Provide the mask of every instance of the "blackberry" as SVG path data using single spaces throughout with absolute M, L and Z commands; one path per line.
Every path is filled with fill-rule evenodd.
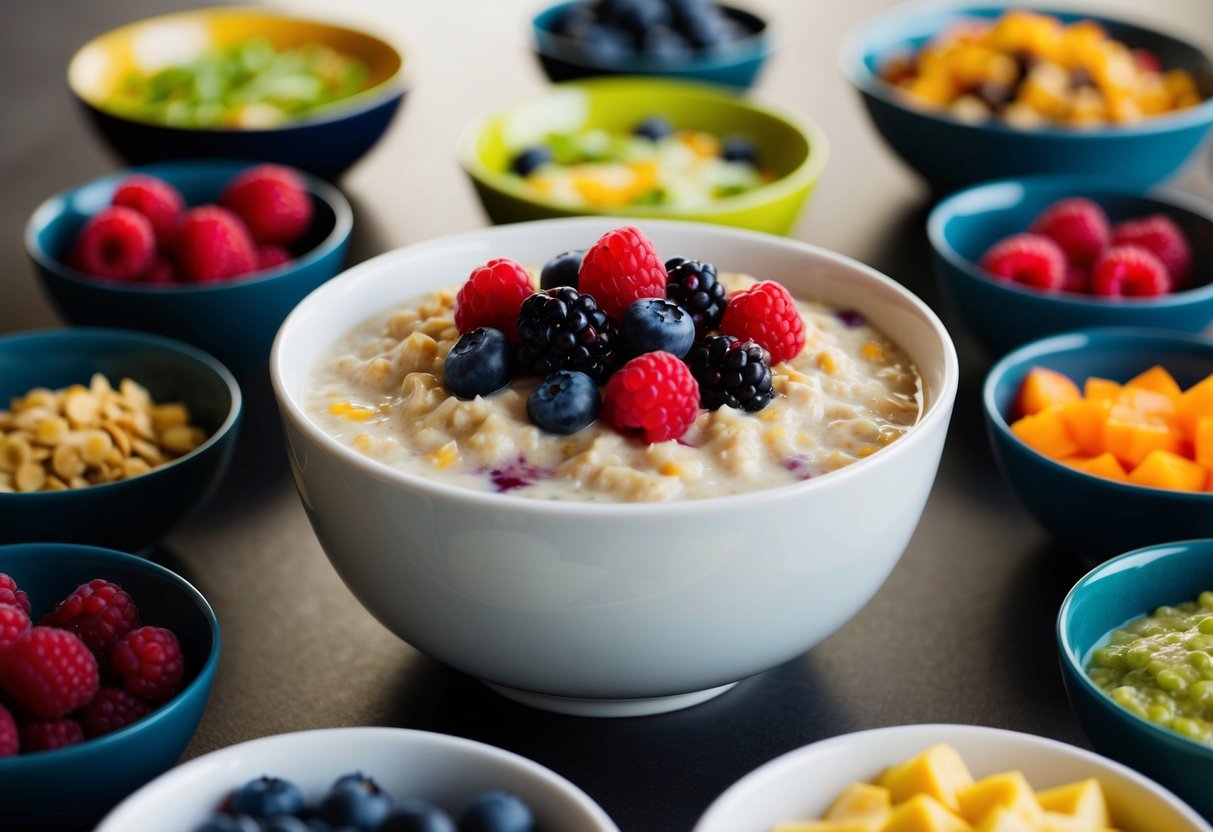
M 696 330 L 700 334 L 707 330 L 719 327 L 727 303 L 725 286 L 717 281 L 717 271 L 715 265 L 711 263 L 672 257 L 666 264 L 668 274 L 666 296 L 691 314 Z
M 559 287 L 534 294 L 527 298 L 520 308 L 517 327 L 519 342 L 517 357 L 520 371 L 546 376 L 558 370 L 565 369 L 583 372 L 597 383 L 602 383 L 614 367 L 617 328 L 599 308 L 593 297 L 568 287 Z
M 709 336 L 694 346 L 685 360 L 699 385 L 702 407 L 713 411 L 724 405 L 750 412 L 759 411 L 771 402 L 772 384 L 769 353 L 753 340 L 740 341 L 732 336 Z

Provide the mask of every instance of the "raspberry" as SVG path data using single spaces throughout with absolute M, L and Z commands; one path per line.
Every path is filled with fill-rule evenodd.
M 1030 226 L 1029 232 L 1050 238 L 1059 245 L 1070 261 L 1080 266 L 1089 266 L 1109 244 L 1111 237 L 1110 223 L 1104 210 L 1092 200 L 1080 197 L 1059 200 L 1045 209 Z
M 184 279 L 188 281 L 205 282 L 220 280 L 252 272 L 257 268 L 257 257 L 255 245 L 246 227 L 237 215 L 225 208 L 211 205 L 188 209 L 181 215 L 175 233 L 173 248 Z
M 717 281 L 717 271 L 714 264 L 680 258 L 673 258 L 666 262 L 668 277 L 664 295 L 691 313 L 697 332 L 702 335 L 704 331 L 719 327 L 727 302 L 725 286 Z
M 126 634 L 139 625 L 139 613 L 129 594 L 115 584 L 99 578 L 78 587 L 41 621 L 42 625 L 56 627 L 75 633 L 102 662 L 108 657 L 114 645 Z
M 1171 281 L 1166 268 L 1161 260 L 1145 248 L 1133 245 L 1118 245 L 1109 249 L 1093 266 L 1091 282 L 1093 294 L 1106 296 L 1151 297 L 1167 293 L 1170 289 Z
M 1067 267 L 1065 278 L 1061 290 L 1067 292 L 1085 294 L 1090 292 L 1090 273 L 1088 269 L 1070 262 Z
M 466 333 L 481 326 L 501 330 L 512 340 L 516 340 L 516 324 L 522 302 L 535 291 L 529 274 L 521 265 L 507 258 L 497 258 L 474 270 L 457 294 L 453 319 L 460 333 Z
M 1021 283 L 1036 289 L 1049 290 L 1059 290 L 1065 285 L 1067 269 L 1066 255 L 1060 246 L 1050 238 L 1038 234 L 1022 233 L 1004 239 L 994 245 L 986 252 L 981 261 L 980 266 L 995 277 Z
M 31 605 L 27 593 L 17 588 L 15 580 L 5 573 L 0 573 L 0 604 L 12 604 L 21 608 L 29 616 L 31 611 Z
M 275 268 L 292 260 L 291 254 L 284 246 L 272 243 L 258 246 L 257 251 L 257 270 L 265 270 Z
M 275 243 L 288 245 L 303 236 L 310 226 L 313 214 L 312 201 L 302 176 L 292 169 L 278 165 L 262 164 L 245 170 L 233 178 L 220 197 L 220 204 L 232 210 L 244 220 L 254 240 L 260 244 Z
M 747 290 L 735 293 L 730 297 L 721 322 L 721 333 L 734 336 L 740 341 L 753 340 L 769 352 L 771 365 L 794 358 L 803 349 L 806 337 L 803 320 L 790 293 L 780 284 L 770 281 L 755 283 Z
M 28 616 L 20 607 L 10 604 L 0 604 L 0 654 L 7 650 L 15 641 L 19 635 L 31 628 L 31 622 Z
M 20 744 L 23 752 L 50 751 L 83 742 L 85 738 L 81 726 L 73 719 L 61 719 L 52 721 L 36 721 L 23 723 L 20 728 Z
M 77 715 L 86 737 L 92 738 L 116 731 L 141 719 L 150 712 L 150 705 L 120 688 L 108 687 L 101 687 L 95 697 Z
M 171 258 L 158 253 L 152 264 L 142 278 L 142 282 L 155 285 L 165 285 L 180 282 L 182 278 L 176 265 Z
M 603 414 L 619 431 L 640 430 L 646 443 L 654 443 L 681 437 L 698 415 L 700 396 L 698 384 L 685 363 L 669 353 L 658 351 L 643 354 L 631 360 L 611 376 L 605 391 Z
M 709 336 L 693 348 L 685 360 L 699 385 L 702 405 L 705 409 L 714 410 L 727 406 L 750 412 L 759 411 L 771 402 L 772 394 L 772 381 L 768 353 L 754 341 L 741 341 L 731 336 Z
M 111 201 L 112 205 L 130 208 L 141 214 L 149 221 L 160 249 L 168 247 L 178 218 L 185 208 L 185 202 L 179 191 L 169 183 L 156 177 L 142 174 L 135 174 L 124 179 L 115 190 Z
M 1112 245 L 1135 245 L 1147 249 L 1161 261 L 1171 277 L 1172 287 L 1182 286 L 1188 278 L 1192 263 L 1191 247 L 1184 233 L 1170 217 L 1164 214 L 1156 214 L 1120 223 L 1113 228 Z
M 614 320 L 620 320 L 629 305 L 638 299 L 652 297 L 665 297 L 665 289 L 668 277 L 665 267 L 658 258 L 650 241 L 636 227 L 624 227 L 604 234 L 585 254 L 579 272 L 579 291 L 593 295 L 602 310 Z
M 123 686 L 127 692 L 154 703 L 160 703 L 168 700 L 180 690 L 184 676 L 184 666 L 179 644 L 173 632 L 163 628 L 147 626 L 130 631 L 115 647 L 112 656 L 113 670 L 122 677 Z
M 38 626 L 22 633 L 6 651 L 4 663 L 0 663 L 0 682 L 15 702 L 38 717 L 52 720 L 60 718 L 90 701 L 99 687 L 98 664 L 89 649 L 75 634 L 52 627 Z
M 11 714 L 4 706 L 0 704 L 0 758 L 17 755 L 20 746 L 17 726 Z
M 143 215 L 130 208 L 119 206 L 105 208 L 93 215 L 84 225 L 69 256 L 69 264 L 77 270 L 94 276 L 121 281 L 134 281 L 149 269 L 154 259 L 156 243 L 154 232 L 150 223 Z
M 520 344 L 517 353 L 519 369 L 542 376 L 564 369 L 583 372 L 597 383 L 603 383 L 615 364 L 615 350 L 618 339 L 616 327 L 597 306 L 594 298 L 569 287 L 560 287 L 533 294 L 524 301 L 519 310 L 517 331 Z

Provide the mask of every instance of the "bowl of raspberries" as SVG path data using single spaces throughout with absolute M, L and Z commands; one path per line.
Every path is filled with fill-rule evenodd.
M 1213 205 L 1183 193 L 1105 177 L 1043 176 L 994 181 L 963 190 L 937 204 L 927 221 L 938 280 L 956 316 L 991 355 L 999 355 L 1026 342 L 1060 332 L 1095 326 L 1130 326 L 1201 332 L 1213 318 Z
M 77 325 L 102 325 L 149 331 L 174 337 L 208 351 L 239 373 L 263 366 L 277 327 L 300 298 L 341 270 L 353 221 L 349 204 L 335 187 L 319 179 L 282 165 L 206 160 L 165 163 L 115 173 L 52 197 L 35 210 L 26 228 L 26 247 L 47 294 L 67 321 Z
M 220 649 L 218 622 L 208 602 L 184 579 L 157 564 L 113 550 L 66 544 L 20 544 L 0 546 L 0 780 L 5 786 L 5 820 L 19 828 L 67 828 L 91 822 L 139 786 L 171 767 L 186 747 L 198 725 L 210 693 Z

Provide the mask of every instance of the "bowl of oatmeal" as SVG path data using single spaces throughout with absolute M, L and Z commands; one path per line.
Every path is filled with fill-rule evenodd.
M 728 317 L 738 295 L 778 282 L 789 295 L 804 337 L 792 355 L 771 347 L 769 402 L 754 411 L 728 405 L 694 410 L 673 437 L 628 425 L 645 396 L 630 399 L 618 389 L 636 366 L 660 359 L 677 376 L 679 360 L 664 351 L 637 356 L 586 383 L 603 396 L 597 421 L 568 433 L 552 433 L 531 422 L 528 404 L 550 379 L 527 373 L 533 362 L 520 344 L 516 377 L 501 390 L 460 398 L 449 390 L 449 361 L 471 306 L 455 307 L 474 270 L 500 258 L 539 269 L 561 252 L 588 246 L 577 277 L 588 295 L 587 263 L 623 222 L 613 218 L 578 218 L 519 224 L 448 237 L 388 253 L 346 272 L 302 302 L 279 332 L 270 366 L 300 496 L 330 561 L 361 602 L 395 633 L 431 656 L 524 703 L 567 713 L 609 715 L 656 713 L 696 704 L 806 651 L 846 622 L 876 592 L 909 542 L 934 479 L 955 394 L 958 371 L 952 342 L 934 314 L 907 290 L 866 266 L 812 246 L 759 234 L 678 222 L 645 221 L 640 230 L 655 251 L 658 270 L 676 256 L 712 264 L 729 293 Z M 534 337 L 521 319 L 513 337 Z

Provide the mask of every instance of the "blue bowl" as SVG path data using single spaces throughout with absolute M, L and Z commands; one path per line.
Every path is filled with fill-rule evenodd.
M 92 822 L 133 791 L 172 766 L 185 750 L 201 719 L 211 691 L 220 654 L 220 632 L 216 615 L 204 597 L 187 581 L 162 566 L 113 550 L 68 544 L 0 545 L 0 571 L 11 576 L 30 596 L 35 623 L 80 584 L 99 577 L 116 582 L 131 594 L 146 624 L 168 627 L 177 635 L 185 658 L 187 684 L 183 691 L 143 719 L 116 732 L 63 749 L 0 759 L 0 796 L 3 800 L 5 828 L 62 829 Z
M 146 173 L 166 180 L 181 192 L 189 206 L 216 201 L 230 179 L 253 163 L 245 161 L 207 160 L 157 164 L 118 172 L 58 194 L 36 208 L 25 229 L 25 243 L 43 287 L 64 318 L 76 325 L 110 326 L 152 332 L 183 340 L 212 354 L 239 375 L 265 368 L 276 329 L 300 300 L 343 268 L 352 225 L 352 210 L 338 189 L 315 177 L 304 175 L 315 212 L 314 225 L 300 245 L 308 251 L 290 263 L 243 278 L 199 284 L 150 285 L 101 279 L 78 272 L 65 262 L 81 228 L 90 216 L 110 204 L 115 188 L 132 173 Z
M 1174 114 L 1149 118 L 1135 124 L 1088 129 L 1046 128 L 1031 130 L 1016 129 L 994 120 L 980 124 L 967 124 L 940 112 L 916 107 L 877 74 L 888 59 L 915 51 L 932 38 L 962 21 L 991 20 L 1015 5 L 948 4 L 905 5 L 869 18 L 847 36 L 840 53 L 843 72 L 858 92 L 875 127 L 892 150 L 942 193 L 985 180 L 1041 173 L 1122 175 L 1144 184 L 1158 183 L 1176 171 L 1201 143 L 1213 121 L 1213 99 Z M 1153 30 L 1093 14 L 1033 8 L 1066 21 L 1095 20 L 1117 41 L 1152 50 L 1167 68 L 1186 68 L 1198 77 L 1209 77 L 1210 61 L 1196 46 Z
M 1199 593 L 1213 586 L 1213 539 L 1200 539 L 1156 545 L 1127 553 L 1101 564 L 1081 579 L 1068 594 L 1059 611 L 1057 631 L 1062 677 L 1070 703 L 1085 733 L 1098 752 L 1125 763 L 1171 789 L 1207 818 L 1213 820 L 1213 748 L 1158 726 L 1118 705 L 1088 678 L 1084 668 L 1091 651 L 1105 641 L 1106 634 L 1133 619 L 1152 613 L 1158 607 L 1194 600 Z
M 156 402 L 183 401 L 189 408 L 193 421 L 207 432 L 208 440 L 194 451 L 142 475 L 109 483 L 57 492 L 0 493 L 0 543 L 51 541 L 93 544 L 134 552 L 156 541 L 195 507 L 201 504 L 221 479 L 231 460 L 242 406 L 241 390 L 230 372 L 210 356 L 184 344 L 156 336 L 117 330 L 81 328 L 18 333 L 0 337 L 0 403 L 40 386 L 57 389 L 76 384 L 87 385 L 93 373 L 102 372 L 114 383 L 127 376 L 146 387 Z
M 600 76 L 655 76 L 711 83 L 745 89 L 754 84 L 766 60 L 774 50 L 775 45 L 762 18 L 744 10 L 721 5 L 724 14 L 751 32 L 749 36 L 714 54 L 700 54 L 677 64 L 659 61 L 640 55 L 631 56 L 619 61 L 604 63 L 587 56 L 579 43 L 559 33 L 558 24 L 574 7 L 586 4 L 584 0 L 569 0 L 547 7 L 533 18 L 533 48 L 547 76 L 555 82 Z
M 938 281 L 956 316 L 987 351 L 996 356 L 1029 341 L 1068 330 L 1098 326 L 1134 326 L 1200 333 L 1213 321 L 1213 205 L 1185 194 L 1158 188 L 1150 189 L 1127 180 L 1088 176 L 1039 176 L 1004 180 L 974 186 L 944 199 L 932 210 L 927 225 Z M 1070 196 L 1086 196 L 1103 207 L 1113 222 L 1159 212 L 1172 218 L 1186 234 L 1193 248 L 1192 282 L 1182 291 L 1154 298 L 1112 299 L 1077 293 L 1038 291 L 989 276 L 978 264 L 985 251 L 1002 238 L 1027 230 L 1034 219 L 1051 203 Z
M 1183 492 L 1122 483 L 1084 473 L 1047 457 L 1028 447 L 1009 430 L 1018 393 L 1027 372 L 1037 366 L 1061 372 L 1080 384 L 1091 375 L 1123 382 L 1156 364 L 1166 367 L 1184 389 L 1213 372 L 1213 341 L 1196 336 L 1162 331 L 1119 328 L 1098 328 L 1057 335 L 1027 344 L 1004 357 L 991 368 L 983 385 L 983 408 L 989 438 L 1001 473 L 1034 516 L 1067 548 L 1104 558 L 1126 550 L 1170 540 L 1213 536 L 1213 492 Z
M 408 68 L 400 51 L 381 39 L 360 31 L 257 6 L 204 8 L 153 17 L 123 26 L 92 39 L 75 54 L 68 67 L 68 85 L 90 121 L 112 149 L 131 165 L 177 159 L 216 157 L 270 161 L 303 169 L 329 179 L 339 176 L 374 146 L 390 125 L 406 94 Z M 159 70 L 167 53 L 175 64 L 250 38 L 263 38 L 279 49 L 319 43 L 363 61 L 369 69 L 369 88 L 285 124 L 267 129 L 200 129 L 177 127 L 129 118 L 108 109 L 108 99 L 129 72 Z

